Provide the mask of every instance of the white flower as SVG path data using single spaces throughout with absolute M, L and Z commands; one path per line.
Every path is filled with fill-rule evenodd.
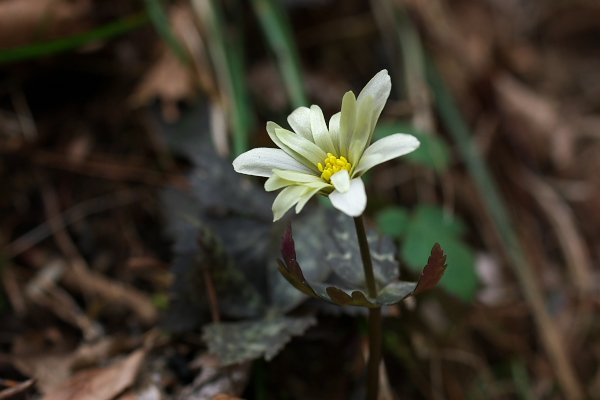
M 332 116 L 327 127 L 321 108 L 315 105 L 297 108 L 287 119 L 293 131 L 287 130 L 272 122 L 268 122 L 266 128 L 270 137 L 279 148 L 256 148 L 242 154 L 232 162 L 236 172 L 251 175 L 269 177 L 264 186 L 268 192 L 284 188 L 276 198 L 272 207 L 275 221 L 281 218 L 291 207 L 296 206 L 296 213 L 300 212 L 311 197 L 318 193 L 329 197 L 334 207 L 353 217 L 361 216 L 366 206 L 366 193 L 361 177 L 364 173 L 376 165 L 411 152 L 419 147 L 419 141 L 411 135 L 399 133 L 388 136 L 371 144 L 375 125 L 391 91 L 391 81 L 387 71 L 383 70 L 374 76 L 367 84 L 357 98 L 351 90 L 343 96 L 341 111 Z

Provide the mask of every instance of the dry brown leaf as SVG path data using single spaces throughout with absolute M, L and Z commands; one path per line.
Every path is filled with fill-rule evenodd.
M 514 138 L 528 149 L 544 156 L 549 155 L 557 166 L 567 166 L 574 160 L 574 142 L 578 136 L 574 130 L 565 122 L 557 104 L 537 93 L 515 79 L 505 74 L 498 77 L 494 82 L 494 86 L 502 107 L 507 114 L 513 117 L 515 129 L 511 129 Z
M 211 400 L 244 400 L 244 399 L 226 394 L 222 394 L 219 394 L 211 398 Z
M 208 73 L 208 64 L 203 51 L 198 49 L 203 49 L 202 43 L 190 17 L 191 13 L 188 7 L 171 7 L 169 11 L 170 23 L 179 41 L 186 47 L 186 52 L 191 58 L 198 73 L 197 75 L 193 69 L 185 66 L 165 44 L 160 44 L 159 56 L 156 62 L 147 72 L 134 92 L 130 99 L 131 104 L 136 107 L 146 104 L 158 98 L 162 101 L 162 113 L 165 120 L 173 122 L 179 118 L 179 112 L 176 102 L 192 100 L 195 96 L 199 81 L 206 90 L 216 92 Z
M 44 393 L 56 387 L 66 380 L 71 375 L 71 356 L 74 346 L 74 338 L 66 336 L 58 328 L 47 328 L 39 331 L 27 332 L 21 334 L 14 340 L 12 348 L 12 363 L 22 374 L 36 379 L 36 386 L 38 390 Z
M 112 336 L 104 337 L 92 343 L 82 343 L 76 349 L 74 344 L 75 338 L 65 336 L 59 329 L 46 329 L 40 332 L 34 332 L 19 336 L 13 344 L 12 362 L 23 374 L 33 377 L 36 381 L 36 386 L 41 393 L 48 393 L 61 385 L 71 376 L 72 371 L 97 364 L 105 361 L 117 354 L 130 350 L 141 344 L 141 338 L 137 337 Z
M 174 121 L 178 119 L 179 113 L 177 106 L 177 102 L 183 100 L 189 100 L 193 98 L 195 86 L 191 71 L 185 67 L 169 49 L 165 45 L 161 45 L 160 56 L 154 65 L 146 74 L 134 92 L 130 100 L 131 104 L 135 107 L 147 104 L 157 98 L 161 99 L 162 103 L 162 114 L 166 121 Z
M 177 397 L 180 400 L 197 400 L 212 399 L 216 396 L 231 393 L 234 395 L 240 395 L 249 380 L 251 362 L 247 362 L 226 367 L 220 366 L 218 358 L 216 356 L 205 353 L 198 359 L 191 363 L 190 368 L 201 368 L 202 372 L 196 378 L 193 383 L 187 386 L 181 391 Z M 237 398 L 231 397 L 232 400 Z
M 63 0 L 5 0 L 0 2 L 0 48 L 14 47 L 36 41 L 62 36 L 76 32 L 83 26 L 80 19 L 90 10 L 90 0 L 67 1 Z
M 146 355 L 146 350 L 140 349 L 129 355 L 125 360 L 106 368 L 93 368 L 84 370 L 76 374 L 69 379 L 61 386 L 53 390 L 43 397 L 43 400 L 62 400 L 66 399 L 87 400 L 111 400 L 128 388 L 132 386 L 138 374 L 139 369 Z

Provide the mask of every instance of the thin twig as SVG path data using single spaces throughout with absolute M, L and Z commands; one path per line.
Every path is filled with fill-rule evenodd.
M 136 202 L 141 200 L 147 192 L 142 188 L 134 188 L 104 195 L 88 200 L 74 206 L 63 212 L 49 217 L 48 220 L 7 245 L 2 251 L 7 258 L 13 258 L 34 246 L 43 240 L 51 236 L 56 229 L 62 229 L 91 215 Z

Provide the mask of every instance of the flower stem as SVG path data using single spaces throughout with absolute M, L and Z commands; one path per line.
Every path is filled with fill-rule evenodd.
M 379 388 L 379 367 L 381 356 L 381 338 L 382 334 L 381 323 L 381 307 L 369 308 L 369 353 L 368 370 L 367 393 L 367 400 L 377 400 Z M 363 221 L 361 216 L 354 218 L 357 235 L 363 266 L 369 298 L 377 298 L 377 290 L 369 247 Z

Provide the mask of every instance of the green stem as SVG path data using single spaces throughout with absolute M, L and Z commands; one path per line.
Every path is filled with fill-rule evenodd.
M 355 227 L 356 227 L 358 241 L 362 260 L 369 297 L 373 298 L 377 298 L 377 291 L 370 252 L 365 229 L 363 221 L 361 216 L 354 218 Z
M 379 366 L 381 358 L 381 339 L 382 335 L 381 322 L 381 307 L 369 308 L 369 353 L 368 370 L 367 393 L 367 400 L 377 400 L 379 387 Z M 369 297 L 373 298 L 377 298 L 377 290 L 369 247 L 362 217 L 356 217 L 354 219 L 364 272 Z

